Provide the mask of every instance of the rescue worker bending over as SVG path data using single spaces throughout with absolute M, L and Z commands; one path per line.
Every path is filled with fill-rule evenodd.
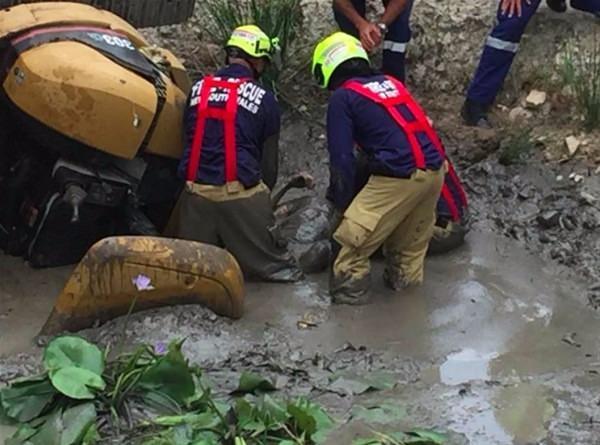
M 466 193 L 460 180 L 449 158 L 447 158 L 448 171 L 446 175 L 442 192 L 437 204 L 436 219 L 432 238 L 429 247 L 428 254 L 434 255 L 447 253 L 463 245 L 466 236 L 470 228 L 468 201 Z M 356 148 L 357 170 L 356 193 L 360 192 L 369 179 L 370 175 L 369 168 L 369 161 L 363 150 Z
M 274 95 L 261 87 L 256 81 L 268 65 L 276 49 L 277 42 L 272 40 L 256 26 L 241 26 L 234 31 L 226 47 L 227 65 L 213 76 L 206 76 L 193 86 L 184 120 L 186 149 L 178 171 L 187 182 L 178 207 L 178 235 L 182 238 L 225 247 L 234 255 L 247 277 L 278 282 L 296 281 L 303 276 L 294 260 L 277 234 L 270 196 L 270 191 L 276 183 L 278 171 L 278 144 L 280 128 L 280 110 Z
M 500 90 L 509 71 L 515 56 L 519 49 L 520 41 L 529 22 L 539 8 L 541 0 L 500 0 L 498 11 L 498 21 L 486 41 L 479 65 L 467 93 L 467 97 L 462 110 L 462 118 L 467 125 L 488 128 L 492 127 L 486 115 Z M 600 0 L 571 0 L 571 7 L 598 15 L 600 11 Z M 551 1 L 548 5 L 555 10 L 562 11 L 567 8 L 565 3 Z
M 407 46 L 411 38 L 410 18 L 414 0 L 383 0 L 385 11 L 377 24 L 366 20 L 366 6 L 367 0 L 333 0 L 335 18 L 341 30 L 360 39 L 363 46 L 367 51 L 371 52 L 383 42 L 383 71 L 387 74 L 391 75 L 404 82 L 405 78 L 405 57 Z
M 371 68 L 367 53 L 356 38 L 340 32 L 325 39 L 316 47 L 313 58 L 313 75 L 322 87 L 334 91 L 330 99 L 327 118 L 328 147 L 330 160 L 330 183 L 328 197 L 343 218 L 333 237 L 341 248 L 334 261 L 330 289 L 334 302 L 350 304 L 362 304 L 368 301 L 370 258 L 382 244 L 386 258 L 385 284 L 395 290 L 422 283 L 425 257 L 434 227 L 436 207 L 444 181 L 446 157 L 440 142 L 423 111 L 401 83 L 393 77 L 376 74 Z M 353 149 L 355 140 L 368 158 L 370 179 L 355 197 L 357 167 Z

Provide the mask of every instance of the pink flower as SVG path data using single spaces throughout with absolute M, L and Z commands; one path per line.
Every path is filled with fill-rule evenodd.
M 150 291 L 155 289 L 155 287 L 151 285 L 151 280 L 149 277 L 142 274 L 139 274 L 139 275 L 132 279 L 132 282 L 138 291 Z

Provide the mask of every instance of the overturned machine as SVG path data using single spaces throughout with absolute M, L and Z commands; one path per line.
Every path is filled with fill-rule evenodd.
M 0 11 L 0 248 L 10 254 L 25 257 L 33 267 L 49 267 L 76 263 L 97 240 L 115 234 L 158 235 L 166 223 L 181 186 L 174 172 L 183 149 L 180 124 L 190 82 L 182 63 L 169 51 L 151 46 L 137 30 L 115 14 L 88 5 L 64 2 L 41 2 L 15 6 Z
M 59 297 L 42 333 L 51 335 L 66 329 L 79 329 L 135 309 L 182 303 L 204 303 L 219 314 L 236 318 L 242 315 L 243 278 L 235 259 L 223 249 L 159 237 L 166 225 L 182 186 L 175 172 L 183 151 L 181 124 L 190 81 L 182 63 L 168 50 L 151 46 L 139 31 L 118 15 L 95 6 L 108 8 L 140 26 L 159 25 L 181 21 L 191 14 L 194 0 L 95 0 L 82 3 L 0 1 L 0 47 L 0 251 L 26 259 L 35 269 L 79 263 Z M 153 283 L 142 290 L 136 287 L 136 276 Z

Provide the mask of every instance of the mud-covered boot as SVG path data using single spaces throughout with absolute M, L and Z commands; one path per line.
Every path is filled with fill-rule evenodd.
M 473 101 L 467 99 L 464 104 L 461 113 L 464 123 L 469 126 L 477 127 L 487 129 L 491 129 L 493 127 L 487 116 L 487 107 L 483 105 Z
M 369 303 L 369 297 L 368 292 L 370 281 L 369 276 L 361 279 L 343 278 L 337 278 L 332 275 L 330 278 L 330 296 L 331 294 L 333 304 L 356 305 L 365 305 Z
M 400 291 L 405 289 L 411 286 L 422 284 L 419 282 L 413 282 L 407 279 L 398 268 L 386 267 L 383 274 L 383 279 L 385 286 L 394 291 Z
M 567 7 L 566 0 L 547 0 L 547 4 L 550 9 L 554 11 L 559 13 L 563 13 L 567 11 Z

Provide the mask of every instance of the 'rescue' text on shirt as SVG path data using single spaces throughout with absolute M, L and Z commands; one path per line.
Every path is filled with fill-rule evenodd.
M 261 105 L 266 92 L 263 88 L 251 82 L 246 82 L 241 84 L 238 90 L 238 105 L 253 114 L 257 114 Z M 228 92 L 217 88 L 213 88 L 208 102 L 215 103 L 225 103 L 228 98 Z M 200 81 L 193 86 L 190 102 L 190 106 L 197 106 L 200 99 L 200 94 L 203 83 L 204 82 Z M 235 81 L 237 79 L 228 79 L 231 81 Z

